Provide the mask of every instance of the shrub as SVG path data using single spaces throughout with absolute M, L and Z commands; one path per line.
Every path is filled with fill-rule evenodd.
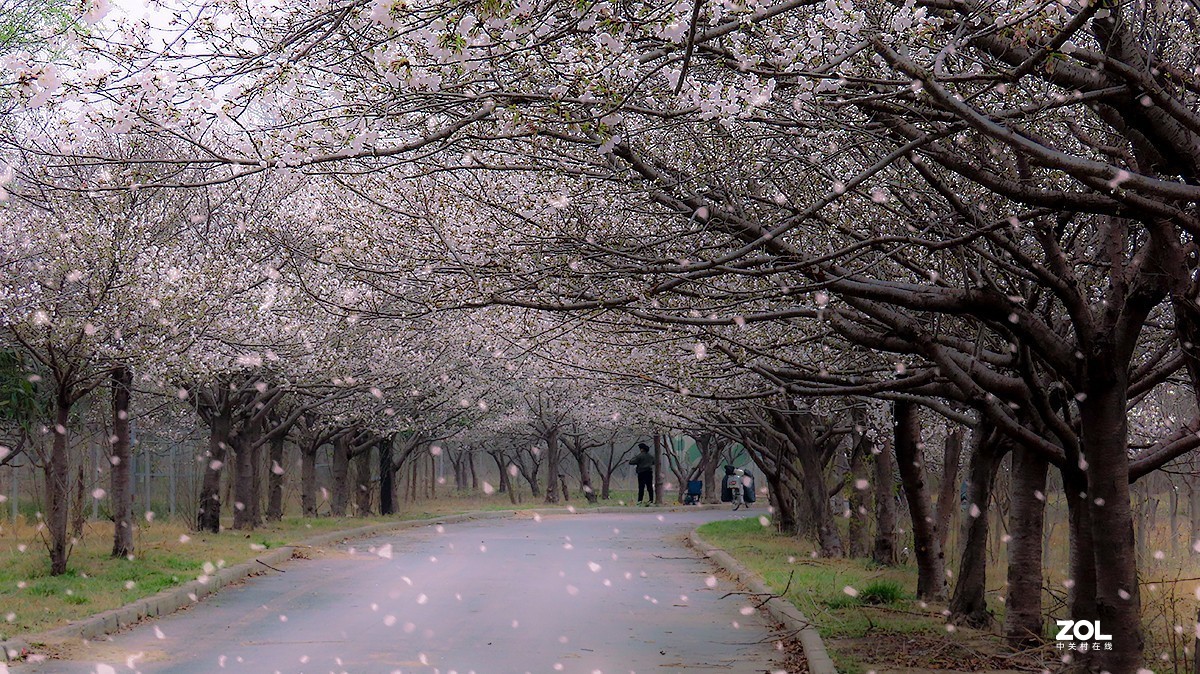
M 906 598 L 906 594 L 902 586 L 898 582 L 890 580 L 875 580 L 860 591 L 858 598 L 862 603 L 876 605 L 893 604 Z

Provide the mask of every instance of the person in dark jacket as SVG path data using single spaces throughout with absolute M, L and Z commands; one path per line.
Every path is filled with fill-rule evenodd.
M 635 466 L 638 482 L 638 503 L 642 504 L 644 494 L 648 493 L 649 498 L 645 505 L 653 504 L 655 498 L 654 489 L 654 458 L 650 453 L 650 448 L 644 443 L 639 443 L 640 452 L 628 463 Z

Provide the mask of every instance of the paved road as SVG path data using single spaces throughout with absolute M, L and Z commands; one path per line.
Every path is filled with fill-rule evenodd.
M 307 560 L 294 560 L 278 572 L 223 591 L 194 607 L 72 651 L 69 659 L 20 665 L 14 672 L 67 674 L 130 672 L 192 674 L 219 672 L 463 674 L 701 672 L 746 673 L 779 671 L 776 647 L 763 618 L 744 596 L 721 597 L 735 588 L 681 542 L 689 530 L 700 523 L 734 516 L 728 511 L 562 515 L 478 521 L 404 531 L 342 545 Z

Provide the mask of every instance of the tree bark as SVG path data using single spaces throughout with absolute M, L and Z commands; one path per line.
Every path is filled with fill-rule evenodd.
M 197 522 L 197 530 L 215 533 L 220 532 L 221 501 L 220 490 L 222 473 L 228 449 L 228 441 L 231 423 L 229 410 L 215 410 L 209 422 L 209 448 L 207 454 L 198 505 Z
M 781 532 L 791 535 L 797 535 L 801 533 L 801 524 L 796 512 L 798 499 L 788 483 L 777 471 L 764 471 L 764 477 L 767 481 L 774 503 L 775 512 L 774 517 L 776 526 Z
M 718 504 L 720 500 L 720 490 L 717 477 L 719 460 L 719 451 L 716 440 L 709 434 L 701 434 L 708 440 L 700 448 L 702 458 L 701 477 L 703 481 L 703 503 L 708 504 Z
M 960 508 L 958 474 L 962 444 L 962 428 L 957 426 L 948 432 L 945 441 L 943 457 L 943 469 L 942 482 L 940 486 L 937 511 L 938 517 L 939 541 L 943 552 L 947 546 L 950 532 Z
M 236 465 L 234 479 L 235 483 L 234 498 L 233 529 L 238 530 L 252 530 L 255 525 L 253 507 L 253 501 L 256 497 L 254 479 L 255 475 L 254 466 L 255 453 L 252 449 L 255 439 L 254 434 L 244 431 L 233 440 L 232 448 Z
M 71 523 L 71 536 L 77 540 L 81 539 L 83 535 L 86 518 L 86 514 L 84 506 L 85 498 L 85 489 L 84 466 L 82 461 L 77 465 L 76 472 L 75 487 L 73 491 L 73 497 Z
M 1169 523 L 1169 535 L 1171 543 L 1171 553 L 1172 557 L 1178 554 L 1178 506 L 1179 508 L 1177 486 L 1172 482 L 1168 487 Z
M 49 548 L 51 563 L 51 575 L 56 576 L 65 573 L 70 552 L 68 537 L 68 509 L 70 497 L 68 443 L 68 428 L 71 403 L 64 394 L 60 394 L 56 400 L 56 415 L 50 456 L 44 467 L 48 516 L 46 522 L 49 534 Z
M 581 489 L 585 497 L 588 502 L 594 504 L 598 502 L 597 494 L 592 485 L 591 469 L 590 460 L 587 454 L 587 450 L 577 446 L 572 452 L 575 457 L 580 477 Z M 574 442 L 580 442 L 578 439 Z
M 131 455 L 129 414 L 132 374 L 126 367 L 116 367 L 111 374 L 112 420 L 110 490 L 114 528 L 112 557 L 126 557 L 134 553 L 133 525 L 132 518 L 133 505 L 130 484 L 130 459 Z
M 914 540 L 914 553 L 918 568 L 917 597 L 927 600 L 940 600 L 946 597 L 946 582 L 943 552 L 941 548 L 924 465 L 918 410 L 914 404 L 898 400 L 894 403 L 896 460 L 909 509 Z
M 1072 582 L 1067 592 L 1068 606 L 1071 618 L 1077 620 L 1096 620 L 1098 616 L 1095 602 L 1096 594 L 1096 560 L 1092 538 L 1091 519 L 1087 494 L 1087 477 L 1076 464 L 1069 461 L 1061 470 L 1068 513 L 1069 577 Z
M 1010 499 L 1012 504 L 1009 519 L 1009 531 L 1006 606 L 1004 633 L 1009 646 L 1016 650 L 1032 649 L 1040 645 L 1043 631 L 1042 612 L 1042 544 L 1047 464 L 1042 456 L 1018 444 L 1013 450 Z
M 251 455 L 250 459 L 252 476 L 250 482 L 250 489 L 247 495 L 247 507 L 250 514 L 251 528 L 260 526 L 263 522 L 262 509 L 263 470 L 262 446 L 252 446 L 250 450 Z M 260 437 L 256 435 L 253 439 L 253 445 L 257 445 Z M 261 431 L 265 432 L 265 428 L 260 427 Z
M 430 499 L 437 499 L 438 463 L 440 459 L 431 453 L 428 456 L 428 490 L 427 494 Z
M 1190 475 L 1188 482 L 1188 500 L 1190 528 L 1189 545 L 1192 554 L 1200 554 L 1200 510 L 1200 478 L 1194 475 Z
M 490 450 L 486 453 L 492 457 L 498 469 L 499 479 L 498 492 L 503 493 L 511 491 L 509 475 L 505 464 L 501 452 L 497 450 Z
M 987 549 L 990 505 L 994 479 L 1006 447 L 985 423 L 978 424 L 973 433 L 972 452 L 969 462 L 969 476 L 962 550 L 954 591 L 950 602 L 951 622 L 982 629 L 992 625 L 993 615 L 987 606 L 986 595 Z
M 875 563 L 884 566 L 896 566 L 898 561 L 896 502 L 894 496 L 894 465 L 891 436 L 885 436 L 882 448 L 874 456 L 874 488 L 876 531 L 873 548 L 872 557 Z
M 803 490 L 810 515 L 812 530 L 816 537 L 820 556 L 826 558 L 838 558 L 845 555 L 839 531 L 830 504 L 829 490 L 826 485 L 823 467 L 818 454 L 818 449 L 814 446 L 811 432 L 804 432 L 801 438 L 806 446 L 794 447 L 795 453 L 799 460 L 803 479 Z
M 356 494 L 356 516 L 361 517 L 367 517 L 371 515 L 372 495 L 371 485 L 372 477 L 372 444 L 359 450 L 355 458 Z
M 395 469 L 393 465 L 394 456 L 393 441 L 389 439 L 382 439 L 378 445 L 380 481 L 380 515 L 395 515 L 395 496 L 394 483 Z
M 331 503 L 331 517 L 344 517 L 348 503 L 349 484 L 348 484 L 350 439 L 344 435 L 335 440 L 333 444 L 333 451 L 331 477 L 332 486 Z
M 653 481 L 655 493 L 653 502 L 657 505 L 663 504 L 663 486 L 662 459 L 665 440 L 661 434 L 656 433 L 654 436 L 654 454 L 655 462 L 653 476 Z
M 852 411 L 854 430 L 851 436 L 852 440 L 850 467 L 851 490 L 849 499 L 850 515 L 848 535 L 849 553 L 852 558 L 867 558 L 870 554 L 869 514 L 867 507 L 870 497 L 869 460 L 869 442 L 865 433 L 865 414 L 861 408 L 855 407 Z
M 266 515 L 268 521 L 281 521 L 283 510 L 283 505 L 282 501 L 285 477 L 284 460 L 285 436 L 279 436 L 270 439 L 269 460 L 271 465 L 268 475 L 268 505 Z
M 1144 643 L 1140 615 L 1140 598 L 1130 502 L 1129 481 L 1127 406 L 1127 368 L 1115 367 L 1112 357 L 1089 362 L 1084 401 L 1079 404 L 1081 441 L 1088 464 L 1088 509 L 1090 517 L 1096 573 L 1096 608 L 1098 620 L 1113 636 L 1113 649 L 1097 651 L 1093 656 L 1099 668 L 1114 672 L 1134 672 L 1140 665 Z
M 318 503 L 316 493 L 316 455 L 320 445 L 314 441 L 307 442 L 300 447 L 301 461 L 301 495 L 302 515 L 307 518 L 316 517 Z
M 543 436 L 546 443 L 546 458 L 545 473 L 546 485 L 544 502 L 548 504 L 559 504 L 559 491 L 558 487 L 560 454 L 559 441 L 560 429 L 556 424 L 547 429 Z

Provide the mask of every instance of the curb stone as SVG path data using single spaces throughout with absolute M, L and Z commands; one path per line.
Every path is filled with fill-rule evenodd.
M 764 606 L 772 617 L 784 625 L 787 630 L 795 632 L 804 652 L 810 674 L 837 674 L 836 668 L 826 649 L 818 631 L 792 603 L 773 595 Z M 775 594 L 758 575 L 748 569 L 725 551 L 713 546 L 702 538 L 693 530 L 688 539 L 692 546 L 719 566 L 727 571 L 740 583 L 755 593 L 770 595 Z
M 519 510 L 477 511 L 419 520 L 404 520 L 335 531 L 317 535 L 294 544 L 266 551 L 253 560 L 217 570 L 203 580 L 194 580 L 120 607 L 99 613 L 55 629 L 0 641 L 1 663 L 18 661 L 33 653 L 38 646 L 49 643 L 68 642 L 77 639 L 88 641 L 125 629 L 146 619 L 164 616 L 195 603 L 224 587 L 265 572 L 265 565 L 276 566 L 292 558 L 293 550 L 299 547 L 311 547 L 371 536 L 392 531 L 486 519 L 501 519 L 529 513 L 544 515 L 635 512 L 644 511 L 633 506 L 602 506 L 593 508 L 560 507 Z M 691 509 L 713 509 L 714 505 L 663 507 L 652 509 L 660 512 L 673 512 Z

